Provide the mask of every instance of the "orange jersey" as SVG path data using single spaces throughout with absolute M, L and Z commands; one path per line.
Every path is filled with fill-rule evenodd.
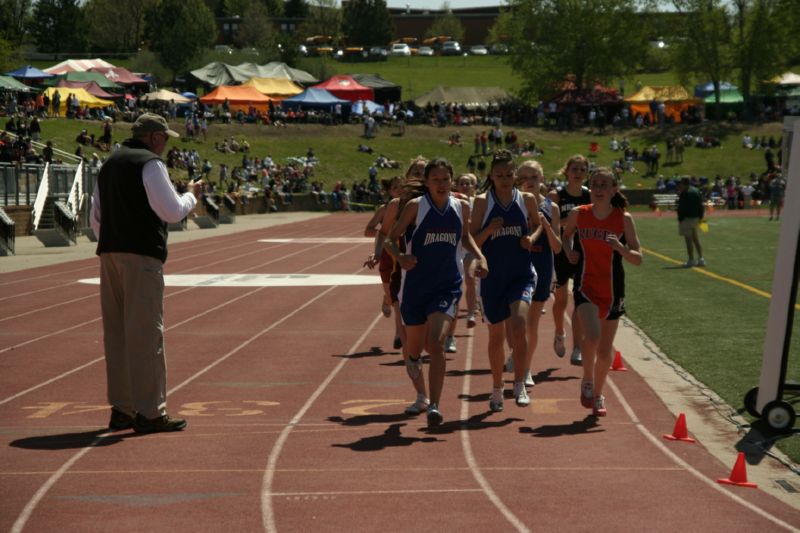
M 624 310 L 624 272 L 622 266 L 622 256 L 613 250 L 607 240 L 608 235 L 615 234 L 624 245 L 624 209 L 614 208 L 606 219 L 600 220 L 593 215 L 592 204 L 578 206 L 577 232 L 581 254 L 575 279 L 574 292 L 579 293 L 586 299 L 598 306 L 600 318 L 618 317 Z

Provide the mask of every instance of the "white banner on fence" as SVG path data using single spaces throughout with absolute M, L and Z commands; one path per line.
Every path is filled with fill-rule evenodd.
M 78 218 L 83 196 L 83 162 L 82 159 L 76 170 L 72 185 L 68 196 L 67 205 L 74 217 Z
M 39 185 L 36 197 L 32 211 L 33 219 L 33 229 L 37 230 L 45 206 L 46 200 L 49 194 L 49 174 L 50 166 L 48 162 L 45 166 Z

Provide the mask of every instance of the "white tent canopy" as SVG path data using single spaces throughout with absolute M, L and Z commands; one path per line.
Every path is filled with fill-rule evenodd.
M 160 90 L 148 93 L 142 96 L 141 99 L 148 102 L 157 102 L 155 101 L 168 102 L 173 101 L 177 104 L 188 103 L 192 102 L 189 98 L 185 97 L 178 93 L 162 89 Z
M 800 75 L 792 72 L 786 72 L 781 75 L 771 79 L 770 81 L 777 84 L 782 85 L 800 85 Z
M 43 70 L 50 74 L 61 74 L 73 71 L 83 72 L 93 68 L 114 68 L 114 65 L 98 58 L 97 59 L 77 60 L 69 59 Z

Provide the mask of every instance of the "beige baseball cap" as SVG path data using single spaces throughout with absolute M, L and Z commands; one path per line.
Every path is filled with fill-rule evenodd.
M 138 135 L 143 133 L 164 132 L 173 137 L 180 137 L 180 134 L 170 129 L 166 121 L 162 116 L 151 113 L 144 113 L 137 118 L 132 127 L 133 135 Z

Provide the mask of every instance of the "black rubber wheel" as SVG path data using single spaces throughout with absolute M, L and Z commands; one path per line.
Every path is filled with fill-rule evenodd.
M 776 400 L 768 403 L 764 406 L 762 419 L 773 429 L 780 432 L 792 431 L 796 418 L 796 414 L 791 404 L 780 400 Z
M 746 411 L 752 416 L 758 418 L 761 416 L 761 413 L 757 411 L 756 406 L 757 398 L 759 389 L 758 387 L 754 387 L 747 392 L 744 397 L 744 406 Z

